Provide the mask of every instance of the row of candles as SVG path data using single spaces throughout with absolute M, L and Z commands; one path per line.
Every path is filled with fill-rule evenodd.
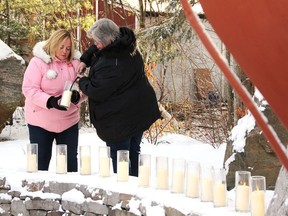
M 177 158 L 173 158 L 172 165 L 172 180 L 170 189 L 172 193 L 182 193 L 191 198 L 200 198 L 202 202 L 213 202 L 214 207 L 223 207 L 227 206 L 227 198 L 226 175 L 225 169 L 221 168 L 217 169 L 210 167 L 201 166 L 198 162 Z M 235 210 L 241 212 L 251 212 L 251 216 L 265 216 L 265 195 L 266 185 L 264 176 L 251 176 L 250 171 L 235 171 Z M 169 158 L 165 156 L 158 156 L 156 159 L 156 189 L 169 190 Z M 147 154 L 139 154 L 139 166 L 138 185 L 141 187 L 150 187 L 151 169 L 151 155 Z M 117 182 L 129 182 L 129 151 L 123 150 L 117 151 Z M 106 146 L 99 146 L 99 177 L 110 177 L 110 148 Z M 60 145 L 56 145 L 56 173 L 61 174 L 67 173 L 67 145 L 64 144 Z M 80 146 L 80 174 L 85 175 L 91 175 L 91 151 L 90 146 Z M 38 144 L 27 144 L 27 172 L 37 172 L 37 164 Z

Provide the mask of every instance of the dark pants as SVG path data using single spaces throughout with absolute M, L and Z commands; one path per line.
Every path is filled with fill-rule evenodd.
M 56 140 L 56 144 L 67 144 L 67 172 L 77 172 L 78 168 L 77 158 L 78 144 L 78 139 L 79 135 L 78 124 L 76 124 L 64 131 L 59 133 L 50 132 L 40 127 L 31 125 L 28 124 L 30 143 L 38 143 L 38 170 L 48 170 L 50 161 L 51 160 L 53 143 L 54 139 Z
M 143 133 L 143 132 L 140 133 L 134 136 L 128 138 L 120 142 L 110 143 L 106 143 L 106 145 L 110 147 L 112 161 L 114 174 L 115 173 L 117 173 L 117 151 L 120 150 L 129 150 L 129 156 L 130 164 L 129 171 L 129 175 L 138 177 L 138 157 L 140 153 L 140 144 L 142 139 Z

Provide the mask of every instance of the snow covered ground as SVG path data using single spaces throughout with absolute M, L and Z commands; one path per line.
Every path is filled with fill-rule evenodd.
M 16 181 L 14 177 L 27 175 L 28 178 L 36 178 L 45 177 L 45 179 L 53 178 L 62 181 L 68 181 L 72 179 L 77 182 L 95 185 L 95 182 L 105 189 L 122 192 L 125 191 L 138 195 L 148 202 L 152 200 L 177 209 L 186 214 L 192 212 L 207 216 L 213 216 L 217 215 L 226 216 L 247 216 L 251 213 L 239 213 L 235 211 L 235 190 L 228 191 L 228 206 L 215 208 L 212 202 L 201 202 L 199 198 L 192 199 L 187 197 L 183 194 L 173 194 L 168 190 L 160 191 L 155 188 L 155 168 L 156 164 L 155 159 L 158 156 L 169 156 L 169 169 L 172 167 L 171 163 L 173 158 L 182 158 L 188 161 L 196 161 L 204 166 L 222 167 L 226 146 L 225 142 L 218 148 L 214 148 L 208 143 L 204 143 L 186 136 L 178 134 L 167 134 L 160 138 L 158 146 L 151 144 L 144 138 L 141 148 L 142 153 L 150 154 L 152 159 L 151 170 L 151 186 L 148 188 L 141 188 L 137 187 L 137 178 L 131 176 L 128 183 L 121 184 L 117 183 L 116 177 L 113 173 L 109 178 L 102 179 L 98 177 L 98 147 L 106 144 L 98 138 L 94 128 L 81 128 L 80 131 L 79 145 L 91 145 L 92 153 L 92 176 L 82 176 L 77 173 L 70 173 L 65 177 L 55 174 L 55 147 L 54 149 L 50 166 L 48 172 L 26 173 L 26 144 L 29 143 L 27 126 L 25 124 L 21 112 L 14 112 L 14 124 L 6 126 L 0 135 L 0 176 L 11 176 L 7 179 L 12 186 L 18 187 L 20 183 Z M 247 123 L 241 124 L 238 129 L 234 129 L 234 133 L 242 134 L 246 127 L 252 124 L 253 118 L 246 118 Z M 158 216 L 165 215 L 162 209 L 156 208 L 152 208 L 147 211 L 149 216 Z M 267 208 L 273 195 L 274 191 L 266 191 L 266 206 Z M 137 214 L 137 210 L 132 205 L 131 212 Z M 77 194 L 73 194 L 74 200 Z M 239 145 L 244 145 L 241 141 Z

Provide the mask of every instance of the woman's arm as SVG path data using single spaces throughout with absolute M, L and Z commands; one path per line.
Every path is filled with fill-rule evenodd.
M 96 56 L 97 55 L 95 55 L 98 50 L 96 46 L 97 45 L 92 45 L 88 48 L 89 49 L 85 51 L 80 58 L 81 63 L 79 65 L 77 68 L 77 72 L 80 76 L 81 75 L 85 72 L 86 67 L 90 67 L 92 63 Z
M 92 45 L 88 48 L 89 49 L 85 51 L 80 58 L 81 62 L 85 63 L 86 65 L 86 67 L 90 67 L 92 62 L 93 62 L 93 59 L 97 56 L 95 55 L 98 50 L 96 46 L 97 45 Z

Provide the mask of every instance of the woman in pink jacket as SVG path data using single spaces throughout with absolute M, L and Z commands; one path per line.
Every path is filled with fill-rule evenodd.
M 47 41 L 37 43 L 33 49 L 33 53 L 34 57 L 30 60 L 29 64 L 25 72 L 22 86 L 22 90 L 25 97 L 25 119 L 28 124 L 30 143 L 38 143 L 38 170 L 48 170 L 52 152 L 53 141 L 56 140 L 56 144 L 67 144 L 67 172 L 77 172 L 77 160 L 78 138 L 79 132 L 78 127 L 78 123 L 80 119 L 79 107 L 80 95 L 77 91 L 78 87 L 76 83 L 71 87 L 73 88 L 70 107 L 66 108 L 59 105 L 62 95 L 64 87 L 66 81 L 75 81 L 77 77 L 77 73 L 76 69 L 80 63 L 79 59 L 81 55 L 79 51 L 75 51 L 74 39 L 70 32 L 63 29 L 61 29 L 54 32 Z

